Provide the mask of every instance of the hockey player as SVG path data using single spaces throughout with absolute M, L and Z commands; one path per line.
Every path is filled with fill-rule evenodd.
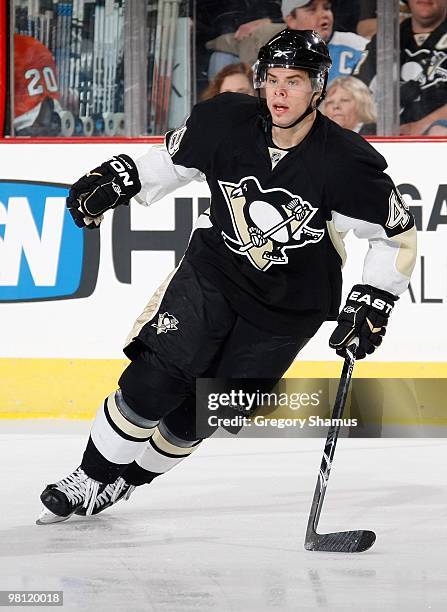
M 20 136 L 60 136 L 62 107 L 60 103 L 60 96 L 56 63 L 54 57 L 47 47 L 33 37 L 14 33 L 14 129 L 16 134 Z
M 167 134 L 164 147 L 151 149 L 137 161 L 120 154 L 90 172 L 74 184 L 66 201 L 77 226 L 93 229 L 100 225 L 103 213 L 134 198 L 148 205 L 192 180 L 207 180 L 211 193 L 210 212 L 200 217 L 182 262 L 156 292 L 131 331 L 125 351 L 131 362 L 119 379 L 119 389 L 108 396 L 98 412 L 79 468 L 63 479 L 46 487 L 41 496 L 44 508 L 38 522 L 49 523 L 65 520 L 73 514 L 96 514 L 119 499 L 129 496 L 133 489 L 165 473 L 197 449 L 203 436 L 196 435 L 195 381 L 197 377 L 280 378 L 302 348 L 326 319 L 339 321 L 329 343 L 341 356 L 352 337 L 359 336 L 358 359 L 372 353 L 380 344 L 397 296 L 406 290 L 415 259 L 415 229 L 412 217 L 386 170 L 386 160 L 357 134 L 339 127 L 316 110 L 325 96 L 327 77 L 331 62 L 326 44 L 316 32 L 283 30 L 260 50 L 254 78 L 255 89 L 265 91 L 265 100 L 230 92 L 196 105 L 185 125 Z M 350 230 L 369 241 L 362 283 L 353 287 L 337 320 L 341 296 L 341 270 L 345 256 L 342 237 Z

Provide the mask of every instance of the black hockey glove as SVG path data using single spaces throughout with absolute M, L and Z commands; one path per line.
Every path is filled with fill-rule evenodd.
M 135 163 L 130 157 L 124 154 L 120 154 L 105 162 L 82 177 L 71 187 L 67 201 L 67 207 L 77 226 L 84 228 L 93 229 L 99 227 L 105 211 L 123 204 L 128 205 L 131 198 L 141 190 L 141 185 Z
M 367 354 L 371 354 L 380 345 L 385 334 L 387 322 L 397 297 L 387 292 L 368 285 L 355 285 L 350 292 L 346 303 L 337 319 L 338 325 L 332 334 L 329 340 L 330 347 L 335 349 L 338 355 L 345 357 L 345 350 L 355 336 L 359 338 L 359 344 L 356 353 L 356 359 L 363 359 Z

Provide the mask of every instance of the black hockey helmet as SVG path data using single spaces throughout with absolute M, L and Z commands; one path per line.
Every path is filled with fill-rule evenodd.
M 276 67 L 287 68 L 299 68 L 308 71 L 311 77 L 318 78 L 323 90 L 325 87 L 327 74 L 332 64 L 327 45 L 316 31 L 308 30 L 297 30 L 285 29 L 280 32 L 260 48 L 257 61 L 254 67 L 254 86 L 257 90 L 262 87 L 266 80 L 268 68 Z
M 259 91 L 265 85 L 268 69 L 276 67 L 281 68 L 296 68 L 306 70 L 309 74 L 313 90 L 321 92 L 314 105 L 310 104 L 306 112 L 288 127 L 293 127 L 319 106 L 325 97 L 329 70 L 332 63 L 327 45 L 318 33 L 312 30 L 293 30 L 286 28 L 276 35 L 260 48 L 257 61 L 253 68 L 254 76 L 253 75 L 254 88 Z

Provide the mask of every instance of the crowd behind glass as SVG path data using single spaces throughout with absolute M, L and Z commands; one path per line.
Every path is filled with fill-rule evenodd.
M 189 111 L 192 104 L 229 90 L 254 95 L 251 72 L 259 48 L 284 27 L 316 30 L 328 44 L 333 63 L 329 76 L 327 96 L 321 111 L 340 125 L 364 135 L 374 135 L 376 131 L 376 51 L 377 13 L 376 0 L 253 0 L 159 0 L 147 4 L 147 39 L 148 121 L 146 134 L 158 135 L 164 130 L 159 127 L 176 127 Z M 18 136 L 110 136 L 125 135 L 126 116 L 124 75 L 126 46 L 124 31 L 125 1 L 54 3 L 50 0 L 40 0 L 33 14 L 24 0 L 13 2 L 14 18 L 14 115 L 11 132 Z M 408 0 L 400 2 L 400 135 L 447 136 L 447 0 Z M 189 94 L 182 92 L 182 77 L 191 74 Z M 193 45 L 184 32 L 183 24 L 192 33 Z

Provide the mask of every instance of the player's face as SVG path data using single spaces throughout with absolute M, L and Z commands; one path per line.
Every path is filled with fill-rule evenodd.
M 267 73 L 265 88 L 267 104 L 275 124 L 281 126 L 287 126 L 294 122 L 307 108 L 312 98 L 313 93 L 310 78 L 307 72 L 301 69 L 271 68 Z
M 447 0 L 409 0 L 409 7 L 414 20 L 423 27 L 428 27 L 441 20 L 445 19 L 447 8 Z
M 250 95 L 254 95 L 253 87 L 246 76 L 242 74 L 233 74 L 225 77 L 221 85 L 219 93 L 229 92 L 242 93 Z
M 324 109 L 326 115 L 340 126 L 351 130 L 355 128 L 359 122 L 358 118 L 356 101 L 351 93 L 347 90 L 341 87 L 335 87 L 329 91 L 325 102 Z
M 326 0 L 313 0 L 309 4 L 301 8 L 295 9 L 294 16 L 290 15 L 286 17 L 286 21 L 288 28 L 297 30 L 300 29 L 309 29 L 317 31 L 324 40 L 328 42 L 333 30 L 334 18 L 330 2 Z

